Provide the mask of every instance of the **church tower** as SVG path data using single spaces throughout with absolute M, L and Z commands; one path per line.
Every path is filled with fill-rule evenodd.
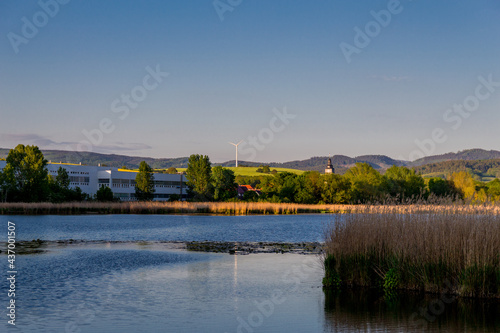
M 325 169 L 325 174 L 330 174 L 334 173 L 334 169 L 332 165 L 331 159 L 329 156 L 327 166 Z

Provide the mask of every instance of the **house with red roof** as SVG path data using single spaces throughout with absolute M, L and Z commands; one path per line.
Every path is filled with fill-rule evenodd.
M 238 197 L 239 199 L 243 199 L 244 193 L 246 193 L 248 191 L 253 191 L 257 193 L 257 195 L 261 195 L 261 191 L 252 187 L 251 185 L 238 185 L 237 191 Z

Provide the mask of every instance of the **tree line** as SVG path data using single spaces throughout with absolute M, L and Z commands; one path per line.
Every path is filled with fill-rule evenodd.
M 500 179 L 495 179 L 487 183 L 476 181 L 471 173 L 464 171 L 454 172 L 447 179 L 437 178 L 425 179 L 413 169 L 402 166 L 391 166 L 383 175 L 366 163 L 357 163 L 344 174 L 321 174 L 316 171 L 307 171 L 300 175 L 288 172 L 271 172 L 267 166 L 262 166 L 263 176 L 236 176 L 232 170 L 219 166 L 212 167 L 209 157 L 196 154 L 190 156 L 186 173 L 189 201 L 237 201 L 237 185 L 251 185 L 259 191 L 246 191 L 242 200 L 251 201 L 315 204 L 350 204 L 384 202 L 388 199 L 402 203 L 443 197 L 480 202 L 500 200 Z M 107 186 L 102 186 L 93 197 L 83 193 L 79 187 L 70 188 L 70 177 L 64 167 L 59 167 L 55 176 L 51 176 L 46 169 L 47 161 L 38 147 L 19 145 L 10 151 L 6 159 L 6 166 L 0 173 L 0 200 L 4 202 L 56 202 L 94 200 L 101 201 L 114 201 L 113 191 Z M 146 162 L 142 161 L 135 179 L 135 196 L 137 200 L 145 201 L 154 199 L 154 171 Z M 170 201 L 182 199 L 177 195 L 172 195 Z M 165 171 L 174 173 L 173 169 Z
M 383 175 L 367 163 L 357 163 L 344 174 L 321 174 L 316 171 L 307 171 L 300 175 L 288 172 L 280 172 L 273 175 L 251 176 L 235 176 L 231 170 L 220 167 L 211 168 L 211 164 L 208 156 L 192 155 L 189 160 L 187 174 L 190 197 L 195 201 L 212 201 L 237 200 L 234 189 L 239 185 L 250 185 L 259 190 L 260 195 L 253 191 L 246 191 L 242 200 L 251 201 L 314 204 L 322 203 L 327 204 L 347 204 L 370 203 L 393 201 L 404 203 L 413 202 L 420 200 L 431 200 L 435 198 L 448 198 L 454 200 L 465 200 L 477 202 L 494 201 L 500 201 L 500 180 L 496 179 L 488 183 L 477 181 L 470 173 L 463 171 L 453 173 L 446 179 L 436 178 L 425 179 L 413 169 L 402 166 L 391 166 Z

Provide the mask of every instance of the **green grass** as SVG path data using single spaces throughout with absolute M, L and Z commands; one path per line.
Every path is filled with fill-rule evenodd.
M 425 179 L 433 178 L 436 177 L 446 179 L 449 174 L 445 172 L 436 172 L 432 173 L 422 174 L 422 177 Z M 484 173 L 480 175 L 479 174 L 481 182 L 488 182 L 495 179 L 496 178 L 495 176 Z
M 225 167 L 228 169 L 232 170 L 235 174 L 235 176 L 263 176 L 267 175 L 272 176 L 272 174 L 266 174 L 257 172 L 258 167 Z M 279 173 L 282 172 L 290 172 L 299 175 L 305 172 L 304 171 L 295 169 L 283 168 L 271 168 L 271 170 L 275 170 L 276 169 Z M 186 168 L 177 168 L 178 172 L 185 171 L 186 171 Z
M 436 177 L 446 179 L 447 173 L 439 172 L 436 172 L 432 173 L 422 174 L 422 177 L 425 178 L 434 178 Z
M 482 179 L 483 182 L 489 182 L 495 179 L 497 177 L 491 176 L 483 176 Z

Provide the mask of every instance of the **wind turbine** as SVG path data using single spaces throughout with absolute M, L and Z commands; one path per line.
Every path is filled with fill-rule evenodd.
M 229 142 L 230 144 L 235 146 L 236 148 L 236 165 L 234 166 L 238 167 L 238 146 L 244 141 L 242 140 L 236 144 L 231 142 Z

